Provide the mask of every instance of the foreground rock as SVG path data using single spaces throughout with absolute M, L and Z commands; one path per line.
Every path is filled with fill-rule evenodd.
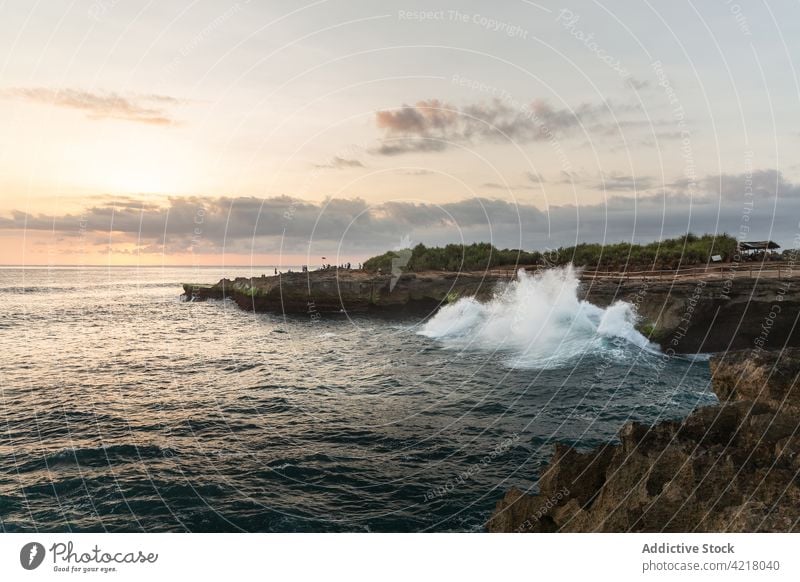
M 753 350 L 733 352 L 711 359 L 714 390 L 721 404 L 698 409 L 682 422 L 666 422 L 650 427 L 635 423 L 625 425 L 619 436 L 622 441 L 584 454 L 560 445 L 539 481 L 539 493 L 533 496 L 512 488 L 499 503 L 486 528 L 493 532 L 659 532 L 713 532 L 800 531 L 800 349 L 790 349 L 782 353 Z

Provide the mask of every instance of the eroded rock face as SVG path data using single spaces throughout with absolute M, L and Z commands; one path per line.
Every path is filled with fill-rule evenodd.
M 800 279 L 788 280 L 747 278 L 695 280 L 587 280 L 582 282 L 579 296 L 603 308 L 619 300 L 632 302 L 642 318 L 641 330 L 666 351 L 681 353 L 713 352 L 756 347 L 800 346 Z M 184 285 L 185 296 L 196 300 L 230 298 L 244 310 L 293 314 L 336 313 L 340 312 L 386 314 L 400 313 L 431 314 L 443 304 L 461 297 L 473 296 L 487 300 L 499 286 L 513 279 L 516 270 L 509 268 L 485 273 L 441 272 L 404 273 L 398 276 L 337 269 L 251 278 L 224 279 L 213 285 Z
M 665 422 L 652 427 L 630 422 L 620 433 L 620 445 L 608 445 L 586 454 L 567 447 L 557 447 L 555 456 L 539 480 L 539 493 L 533 496 L 512 488 L 499 503 L 486 528 L 493 532 L 630 532 L 711 532 L 800 531 L 800 425 L 798 384 L 800 371 L 800 348 L 777 352 L 751 350 L 732 352 L 712 358 L 713 388 L 721 404 L 698 409 L 682 422 Z
M 385 313 L 434 311 L 441 305 L 460 297 L 475 296 L 482 299 L 489 298 L 501 282 L 509 281 L 515 275 L 513 270 L 490 273 L 426 272 L 397 275 L 368 273 L 361 271 L 332 269 L 307 273 L 292 273 L 269 277 L 225 279 L 211 286 L 184 285 L 184 296 L 197 300 L 231 298 L 243 309 L 257 311 L 300 314 L 312 312 Z
M 787 412 L 791 409 L 796 410 L 800 407 L 800 387 L 798 387 L 798 375 L 800 375 L 800 350 L 789 349 L 778 359 L 775 352 L 755 350 L 722 354 L 711 360 L 711 369 L 714 382 L 714 390 L 721 402 L 744 400 L 758 402 Z
M 672 350 L 676 353 L 707 353 L 758 347 L 776 349 L 785 345 L 800 347 L 800 326 L 797 321 L 800 310 L 800 280 L 796 277 L 787 279 L 742 277 L 731 279 L 638 280 L 633 278 L 616 282 L 606 281 L 584 281 L 584 297 L 603 308 L 616 300 L 625 300 L 635 305 L 652 340 L 660 345 L 664 351 Z

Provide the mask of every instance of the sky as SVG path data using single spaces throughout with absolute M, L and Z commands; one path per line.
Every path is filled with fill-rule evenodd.
M 0 11 L 0 265 L 286 265 L 353 262 L 406 245 L 490 241 L 500 248 L 547 249 L 583 242 L 653 241 L 686 233 L 728 233 L 743 240 L 773 239 L 784 247 L 800 247 L 800 85 L 793 56 L 800 55 L 800 22 L 797 2 L 684 2 L 626 1 L 388 2 L 372 0 L 263 1 L 5 0 Z

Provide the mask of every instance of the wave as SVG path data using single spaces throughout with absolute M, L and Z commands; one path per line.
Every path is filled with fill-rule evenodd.
M 51 452 L 17 467 L 18 472 L 38 471 L 46 469 L 50 470 L 60 466 L 74 466 L 99 468 L 128 463 L 142 462 L 174 456 L 178 453 L 174 449 L 162 448 L 156 445 L 120 444 L 116 445 L 103 445 L 96 447 L 71 447 Z
M 517 279 L 501 287 L 492 299 L 483 303 L 473 298 L 463 298 L 442 308 L 430 319 L 419 333 L 427 337 L 441 341 L 447 347 L 473 350 L 510 352 L 512 357 L 506 362 L 513 367 L 547 368 L 560 366 L 584 354 L 600 355 L 617 359 L 634 350 L 657 351 L 657 347 L 635 329 L 637 318 L 635 307 L 631 303 L 619 301 L 604 309 L 578 298 L 579 280 L 573 265 L 545 270 L 533 275 L 520 270 Z
M 19 286 L 4 286 L 0 288 L 0 294 L 23 294 L 44 293 L 51 292 L 55 293 L 60 292 L 68 292 L 77 290 L 77 287 L 64 287 L 38 286 L 31 286 L 27 287 Z
M 83 282 L 79 285 L 51 285 L 29 286 L 12 285 L 0 286 L 0 294 L 13 294 L 62 293 L 70 293 L 112 289 L 116 291 L 123 289 L 132 290 L 145 289 L 164 288 L 173 289 L 180 286 L 180 283 L 172 282 L 150 282 L 124 281 L 120 283 L 112 283 L 109 281 L 103 281 L 99 282 Z

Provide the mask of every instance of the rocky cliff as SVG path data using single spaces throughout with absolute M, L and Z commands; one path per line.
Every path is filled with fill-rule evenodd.
M 493 532 L 691 532 L 713 532 L 800 531 L 800 348 L 782 351 L 740 350 L 711 359 L 713 389 L 721 403 L 696 410 L 682 422 L 664 422 L 651 427 L 635 423 L 626 424 L 619 436 L 622 443 L 608 445 L 585 454 L 561 445 L 540 478 L 536 495 L 512 488 L 499 503 L 486 528 Z
M 287 313 L 339 312 L 358 313 L 423 313 L 432 311 L 442 304 L 468 295 L 484 299 L 490 297 L 499 282 L 511 280 L 514 270 L 491 273 L 439 272 L 405 273 L 396 277 L 389 274 L 376 274 L 363 271 L 331 269 L 306 273 L 291 273 L 268 277 L 224 279 L 214 285 L 202 285 L 184 284 L 184 296 L 194 300 L 229 297 L 244 309 L 257 311 Z
M 668 353 L 706 353 L 749 348 L 777 348 L 787 345 L 800 347 L 800 278 L 721 277 L 695 279 L 661 280 L 585 281 L 584 297 L 593 303 L 604 307 L 619 299 L 633 303 L 642 319 L 641 330 Z
M 713 352 L 754 347 L 800 346 L 800 278 L 788 279 L 746 277 L 745 278 L 659 280 L 655 279 L 583 280 L 580 296 L 604 308 L 619 299 L 633 303 L 641 317 L 640 329 L 668 353 Z M 507 282 L 514 277 L 514 269 L 493 271 L 488 273 L 442 272 L 405 273 L 398 277 L 351 270 L 333 270 L 293 273 L 267 277 L 224 279 L 213 285 L 184 284 L 184 296 L 194 300 L 231 297 L 243 310 L 304 314 L 332 312 L 397 314 L 401 313 L 430 314 L 443 304 L 465 296 L 487 299 L 501 283 Z

